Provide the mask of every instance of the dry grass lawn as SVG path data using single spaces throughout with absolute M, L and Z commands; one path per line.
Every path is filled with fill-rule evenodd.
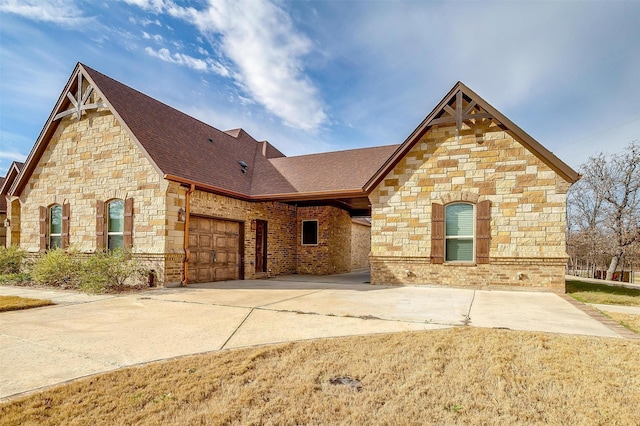
M 640 306 L 640 290 L 617 287 L 580 281 L 576 280 L 566 280 L 566 286 L 567 294 L 577 300 L 584 303 L 605 304 L 632 306 Z
M 53 305 L 53 302 L 49 300 L 26 298 L 15 296 L 0 296 L 0 312 L 26 309 L 44 306 Z
M 640 424 L 640 369 L 638 365 L 640 341 L 560 335 L 464 327 L 443 330 L 328 339 L 212 353 L 126 369 L 77 381 L 67 385 L 22 398 L 0 406 L 0 423 L 13 425 L 160 424 L 190 425 L 207 424 L 263 424 L 284 425 L 307 424 L 386 424 L 390 425 L 461 424 L 520 424 L 625 425 Z
M 640 315 L 627 314 L 604 311 L 600 311 L 605 315 L 629 329 L 636 333 L 640 333 Z

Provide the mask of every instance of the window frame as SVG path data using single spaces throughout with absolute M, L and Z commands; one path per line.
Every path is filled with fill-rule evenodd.
M 124 248 L 125 246 L 124 236 L 125 232 L 125 200 L 116 198 L 110 200 L 105 203 L 105 213 L 104 218 L 106 231 L 105 234 L 105 246 L 106 250 L 111 251 Z M 122 215 L 121 219 L 122 227 L 122 231 L 111 231 L 110 224 L 110 210 L 112 205 L 117 202 L 122 203 Z M 119 247 L 111 247 L 109 238 L 113 236 L 120 236 L 121 243 Z
M 443 257 L 444 263 L 458 263 L 471 264 L 476 263 L 477 223 L 477 209 L 475 203 L 465 202 L 452 202 L 444 206 L 444 259 Z M 473 230 L 471 235 L 453 235 L 451 236 L 447 235 L 447 212 L 449 208 L 456 205 L 466 205 L 472 208 L 471 224 Z M 452 240 L 462 240 L 467 241 L 471 240 L 472 244 L 471 253 L 472 255 L 470 260 L 448 260 L 448 255 L 449 241 Z
M 319 221 L 316 219 L 309 219 L 307 220 L 302 220 L 301 223 L 301 245 L 304 246 L 318 246 L 319 242 Z M 313 223 L 311 222 L 315 223 L 315 241 L 316 242 L 312 243 L 305 242 L 305 223 Z
M 47 234 L 46 239 L 47 245 L 47 249 L 63 249 L 63 205 L 56 203 L 51 205 L 47 209 Z M 52 227 L 53 225 L 53 211 L 54 207 L 59 209 L 60 229 L 60 233 L 53 233 Z M 58 244 L 54 246 L 52 238 L 58 238 Z

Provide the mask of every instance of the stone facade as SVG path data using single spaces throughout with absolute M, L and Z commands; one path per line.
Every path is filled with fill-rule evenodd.
M 96 202 L 117 199 L 134 198 L 133 252 L 137 255 L 145 254 L 145 262 L 160 278 L 164 277 L 164 238 L 167 234 L 166 197 L 168 182 L 162 179 L 144 154 L 131 139 L 127 131 L 121 127 L 117 119 L 106 108 L 89 112 L 79 121 L 73 116 L 68 116 L 57 123 L 57 128 L 27 185 L 18 199 L 13 197 L 8 204 L 8 214 L 11 219 L 11 225 L 8 244 L 15 244 L 32 253 L 40 251 L 39 240 L 39 207 L 66 203 L 70 204 L 69 235 L 70 248 L 87 253 L 96 251 Z
M 371 225 L 360 223 L 354 220 L 352 223 L 351 232 L 351 270 L 356 270 L 369 268 L 369 256 L 371 249 Z
M 7 203 L 7 216 L 12 226 L 5 230 L 7 244 L 18 245 L 34 256 L 44 248 L 44 211 L 55 203 L 62 206 L 64 238 L 72 249 L 89 254 L 103 246 L 103 204 L 114 199 L 126 200 L 123 241 L 133 240 L 133 255 L 156 275 L 158 285 L 183 281 L 187 221 L 178 219 L 187 210 L 194 219 L 190 242 L 198 254 L 194 267 L 200 280 L 236 278 L 238 249 L 241 259 L 240 276 L 249 279 L 296 273 L 313 274 L 341 273 L 371 266 L 373 284 L 432 284 L 537 288 L 560 292 L 564 290 L 566 191 L 579 176 L 459 82 L 401 147 L 381 147 L 357 153 L 359 159 L 372 157 L 381 161 L 356 161 L 373 168 L 341 169 L 338 152 L 325 157 L 327 169 L 335 169 L 345 181 L 360 173 L 361 185 L 327 180 L 327 186 L 304 186 L 326 174 L 326 169 L 309 174 L 300 164 L 285 173 L 284 164 L 273 157 L 255 157 L 258 141 L 239 131 L 224 133 L 198 122 L 79 64 L 68 85 L 69 95 L 76 90 L 81 101 L 73 109 L 65 96 L 51 115 L 60 119 L 48 123 L 27 165 Z M 476 256 L 468 262 L 442 261 L 447 239 L 441 235 L 447 205 L 459 202 L 475 206 L 460 214 L 474 214 Z M 252 181 L 238 181 L 225 167 L 233 162 L 239 146 L 247 158 L 260 159 L 265 178 L 267 188 L 255 189 Z M 226 141 L 212 159 L 228 158 L 216 166 L 211 163 L 191 164 L 213 145 L 173 146 L 182 139 L 210 138 L 213 132 Z M 365 209 L 367 193 L 372 207 L 372 227 L 353 222 L 348 211 Z M 256 257 L 256 234 L 264 235 L 266 221 L 266 256 Z M 208 178 L 196 185 L 198 170 L 216 173 L 220 181 Z M 165 124 L 183 120 L 182 132 L 174 136 Z M 317 221 L 317 239 L 306 226 L 303 245 L 303 221 Z M 180 164 L 174 163 L 174 148 L 190 154 Z M 217 262 L 233 272 L 211 276 Z M 85 72 L 102 87 L 91 92 Z M 111 97 L 112 110 L 97 96 Z M 137 105 L 144 105 L 149 115 L 138 114 Z M 248 164 L 238 161 L 246 174 Z M 285 202 L 268 202 L 271 196 Z
M 70 247 L 84 254 L 96 251 L 96 206 L 98 201 L 134 198 L 133 253 L 136 258 L 154 272 L 157 285 L 181 282 L 184 271 L 184 237 L 185 223 L 178 220 L 178 211 L 186 208 L 186 187 L 163 178 L 110 111 L 105 108 L 86 113 L 79 122 L 73 114 L 61 119 L 54 133 L 22 194 L 9 200 L 8 212 L 12 225 L 7 241 L 35 254 L 41 250 L 39 241 L 39 207 L 66 203 L 70 204 L 69 235 Z M 246 279 L 261 278 L 284 274 L 304 273 L 321 274 L 350 271 L 351 221 L 348 212 L 332 207 L 298 207 L 276 202 L 249 202 L 197 190 L 191 194 L 191 214 L 236 221 L 244 224 L 244 275 Z M 267 272 L 255 273 L 255 229 L 251 225 L 257 220 L 267 221 Z M 321 225 L 321 240 L 317 247 L 301 247 L 300 221 L 302 217 L 318 218 Z
M 372 205 L 372 251 L 371 255 L 372 283 L 441 284 L 460 286 L 491 286 L 532 287 L 558 292 L 564 292 L 564 268 L 566 263 L 565 234 L 566 193 L 570 184 L 508 134 L 495 125 L 478 134 L 465 126 L 459 133 L 454 127 L 439 127 L 434 126 L 415 144 L 413 148 L 372 192 L 370 198 Z M 491 201 L 491 215 L 490 264 L 456 263 L 432 264 L 430 260 L 431 252 L 431 203 L 447 204 L 458 201 L 464 201 L 474 204 L 484 200 Z

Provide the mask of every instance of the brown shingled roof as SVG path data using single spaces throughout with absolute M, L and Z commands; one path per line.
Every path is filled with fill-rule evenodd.
M 6 194 L 0 194 L 0 213 L 6 213 L 7 209 L 7 207 Z M 3 178 L 0 178 L 0 187 L 4 186 L 5 180 L 4 176 Z
M 6 197 L 9 192 L 10 188 L 15 180 L 18 176 L 24 165 L 24 163 L 15 161 L 9 166 L 5 178 L 0 178 L 0 213 L 6 213 L 7 209 L 7 202 Z
M 398 146 L 368 148 L 293 157 L 287 157 L 267 142 L 258 142 L 242 129 L 229 130 L 224 132 L 185 114 L 83 65 L 85 71 L 164 175 L 180 178 L 249 197 L 265 197 L 277 195 L 308 193 L 325 193 L 362 192 L 363 186 Z M 243 173 L 239 161 L 247 163 L 247 173 Z
M 323 153 L 291 157 L 273 158 L 268 161 L 274 167 L 266 167 L 259 171 L 260 179 L 255 179 L 252 188 L 252 195 L 317 193 L 328 192 L 336 193 L 361 190 L 371 177 L 397 149 L 398 145 L 385 146 Z
M 350 209 L 359 209 L 368 204 L 363 186 L 397 148 L 397 146 L 376 147 L 293 157 L 286 157 L 267 141 L 258 142 L 242 129 L 222 131 L 171 107 L 115 80 L 85 65 L 78 63 L 27 160 L 27 169 L 12 191 L 19 194 L 40 158 L 57 125 L 57 121 L 71 106 L 67 93 L 76 93 L 80 79 L 86 79 L 125 128 L 156 169 L 164 178 L 187 184 L 193 184 L 202 189 L 248 200 L 312 201 L 339 200 L 339 204 Z
M 75 93 L 82 79 L 86 79 L 130 134 L 133 140 L 146 155 L 159 174 L 167 179 L 196 186 L 202 189 L 248 200 L 274 200 L 310 203 L 321 201 L 330 201 L 352 211 L 368 209 L 367 195 L 404 156 L 431 125 L 457 119 L 447 115 L 455 100 L 468 99 L 470 107 L 461 112 L 457 120 L 460 124 L 465 118 L 464 114 L 475 105 L 481 106 L 481 113 L 470 118 L 490 118 L 496 121 L 519 140 L 532 152 L 569 181 L 577 180 L 579 175 L 459 81 L 402 145 L 393 145 L 291 157 L 287 157 L 266 141 L 258 142 L 242 129 L 222 131 L 171 107 L 82 64 L 78 63 L 28 157 L 24 170 L 14 182 L 1 185 L 10 194 L 20 194 L 36 166 L 57 126 L 58 119 L 72 113 L 67 93 Z M 92 104 L 86 108 L 101 108 L 106 105 Z
M 251 182 L 256 158 L 257 141 L 241 129 L 228 133 L 219 130 L 110 78 L 86 66 L 81 66 L 115 112 L 123 121 L 163 174 L 182 178 L 241 195 L 249 196 L 251 191 Z M 244 161 L 248 166 L 247 173 L 243 173 L 239 161 Z

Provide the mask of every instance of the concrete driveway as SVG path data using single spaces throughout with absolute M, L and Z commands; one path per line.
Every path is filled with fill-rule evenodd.
M 364 273 L 356 273 L 324 277 L 290 276 L 267 280 L 253 280 L 191 285 L 187 288 L 159 289 L 134 294 L 113 296 L 90 296 L 73 292 L 0 286 L 0 294 L 50 299 L 58 305 L 22 311 L 0 313 L 0 400 L 19 394 L 84 376 L 142 363 L 190 354 L 256 345 L 328 337 L 444 328 L 465 325 L 611 337 L 622 337 L 617 332 L 591 317 L 558 295 L 546 293 L 495 291 L 408 286 L 370 286 Z

